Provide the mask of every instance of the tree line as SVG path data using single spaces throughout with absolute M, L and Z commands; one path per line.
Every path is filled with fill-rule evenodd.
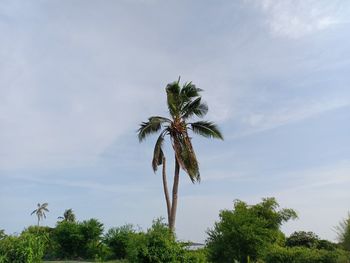
M 77 221 L 73 209 L 67 209 L 64 214 L 57 222 L 55 227 L 39 226 L 29 226 L 19 235 L 6 235 L 4 231 L 0 231 L 0 263 L 32 263 L 44 260 L 86 260 L 100 262 L 111 260 L 118 260 L 131 263 L 204 263 L 208 262 L 217 263 L 247 262 L 269 263 L 350 263 L 350 214 L 347 219 L 342 220 L 337 228 L 338 232 L 338 242 L 336 243 L 319 238 L 315 233 L 308 231 L 296 231 L 287 237 L 280 229 L 283 223 L 297 218 L 296 212 L 292 209 L 280 209 L 277 201 L 273 198 L 265 198 L 259 203 L 249 206 L 246 202 L 239 200 L 235 201 L 232 209 L 222 210 L 219 215 L 219 219 L 207 232 L 207 237 L 204 248 L 193 251 L 188 249 L 191 243 L 177 240 L 176 235 L 162 219 L 155 219 L 150 228 L 144 231 L 130 224 L 111 228 L 105 231 L 103 223 L 96 219 Z

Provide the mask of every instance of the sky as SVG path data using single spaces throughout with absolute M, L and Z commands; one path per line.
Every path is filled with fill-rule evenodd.
M 31 1 L 1 0 L 0 8 L 0 227 L 8 233 L 20 233 L 24 228 L 36 223 L 36 217 L 30 215 L 38 203 L 48 202 L 50 211 L 42 224 L 53 227 L 66 208 L 72 208 L 80 221 L 95 217 L 105 224 L 105 230 L 128 223 L 147 229 L 155 218 L 167 216 L 160 173 L 153 174 L 151 160 L 156 137 L 151 137 L 144 143 L 138 143 L 137 132 L 140 123 L 153 115 L 167 116 L 165 85 L 181 77 L 182 82 L 191 81 L 203 90 L 202 97 L 210 106 L 206 119 L 217 123 L 225 137 L 224 141 L 193 137 L 192 141 L 199 159 L 202 182 L 193 185 L 185 173 L 181 172 L 176 230 L 178 239 L 205 242 L 207 230 L 218 220 L 219 210 L 232 209 L 235 198 L 253 204 L 265 197 L 275 197 L 282 208 L 294 208 L 299 215 L 299 219 L 285 224 L 282 228 L 287 235 L 295 231 L 313 231 L 322 238 L 336 240 L 334 228 L 350 211 L 350 44 L 350 1 L 294 0 L 181 1 L 141 0 L 96 1 L 88 0 L 47 0 Z M 173 153 L 167 150 L 167 163 L 173 163 Z M 173 166 L 168 165 L 169 182 L 173 172 Z

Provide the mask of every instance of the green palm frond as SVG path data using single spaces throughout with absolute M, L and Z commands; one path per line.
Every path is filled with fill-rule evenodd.
M 167 102 L 169 111 L 171 116 L 179 116 L 181 106 L 180 91 L 181 89 L 179 85 L 179 81 L 168 84 L 166 88 L 167 98 Z
M 140 124 L 140 128 L 138 130 L 138 137 L 140 142 L 144 140 L 147 136 L 157 132 L 161 129 L 162 124 L 168 122 L 172 122 L 168 119 L 163 117 L 157 116 L 152 116 L 154 117 L 150 117 L 147 122 L 143 122 Z
M 152 167 L 155 173 L 157 170 L 158 166 L 162 164 L 163 162 L 164 153 L 163 152 L 162 147 L 164 140 L 164 135 L 165 131 L 163 131 L 158 138 L 155 145 L 153 157 L 152 163 Z
M 199 97 L 192 101 L 186 103 L 182 110 L 182 118 L 186 119 L 191 117 L 191 116 L 195 115 L 199 117 L 203 117 L 207 114 L 208 110 L 208 108 L 207 104 L 201 102 L 201 97 Z
M 204 91 L 201 89 L 196 87 L 192 82 L 187 82 L 189 83 L 185 83 L 182 88 L 180 93 L 181 95 L 182 100 L 187 101 L 191 100 L 191 99 L 199 96 L 201 91 Z
M 200 121 L 192 123 L 189 124 L 194 133 L 196 133 L 208 138 L 216 138 L 224 140 L 223 139 L 223 137 L 220 131 L 216 125 L 212 122 L 208 121 Z

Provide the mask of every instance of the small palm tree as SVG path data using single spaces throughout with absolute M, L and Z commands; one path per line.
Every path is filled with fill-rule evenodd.
M 76 218 L 74 213 L 72 209 L 66 209 L 63 215 L 63 216 L 58 217 L 58 219 L 61 219 L 62 221 L 71 222 L 75 222 Z
M 141 123 L 138 133 L 140 143 L 149 135 L 160 132 L 160 134 L 156 142 L 153 155 L 152 166 L 155 173 L 158 166 L 163 165 L 163 188 L 167 205 L 168 221 L 169 228 L 174 232 L 177 206 L 179 178 L 180 168 L 184 170 L 189 176 L 190 180 L 194 183 L 200 181 L 200 175 L 198 162 L 191 142 L 191 138 L 189 135 L 189 131 L 203 136 L 209 138 L 214 138 L 223 139 L 222 134 L 214 123 L 209 121 L 188 122 L 193 116 L 204 117 L 208 111 L 208 106 L 202 102 L 200 94 L 202 90 L 198 88 L 190 82 L 185 84 L 181 87 L 178 80 L 167 85 L 166 90 L 168 111 L 169 109 L 170 118 L 155 116 L 149 118 L 148 121 Z M 169 136 L 175 155 L 175 169 L 172 193 L 172 202 L 170 199 L 167 185 L 166 170 L 166 160 L 163 150 L 163 144 L 165 136 Z
M 48 208 L 47 210 L 48 203 L 43 203 L 42 206 L 39 202 L 37 205 L 37 209 L 36 209 L 30 214 L 33 215 L 35 213 L 37 216 L 38 221 L 37 222 L 38 227 L 41 219 L 42 221 L 42 219 L 47 217 L 46 216 L 45 212 L 49 212 Z

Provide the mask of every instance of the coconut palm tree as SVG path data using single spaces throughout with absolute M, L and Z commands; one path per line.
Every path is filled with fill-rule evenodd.
M 178 190 L 180 169 L 184 170 L 188 175 L 190 179 L 193 183 L 200 181 L 200 175 L 198 162 L 193 148 L 189 131 L 193 133 L 201 135 L 208 138 L 213 138 L 224 139 L 217 126 L 213 122 L 207 121 L 202 121 L 190 122 L 191 118 L 195 116 L 200 117 L 204 117 L 208 111 L 208 106 L 202 102 L 200 94 L 202 90 L 196 87 L 192 82 L 186 83 L 181 88 L 180 79 L 166 86 L 167 102 L 170 118 L 158 116 L 152 116 L 146 122 L 142 122 L 138 130 L 138 136 L 140 143 L 147 137 L 152 134 L 159 133 L 159 136 L 156 142 L 153 154 L 152 166 L 155 173 L 159 165 L 163 165 L 162 173 L 163 185 L 167 208 L 168 220 L 169 228 L 174 232 L 178 197 Z M 175 168 L 172 192 L 172 199 L 170 199 L 167 183 L 166 170 L 166 160 L 163 149 L 164 138 L 168 136 L 175 154 Z
M 63 216 L 58 217 L 58 219 L 61 219 L 62 221 L 71 222 L 75 222 L 76 218 L 74 213 L 72 209 L 66 209 L 63 215 Z
M 46 216 L 45 212 L 49 212 L 48 208 L 47 210 L 48 203 L 44 203 L 42 204 L 38 203 L 37 205 L 37 209 L 36 209 L 30 214 L 33 215 L 35 213 L 36 214 L 38 219 L 37 223 L 38 227 L 41 219 L 42 221 L 42 219 L 47 217 Z

